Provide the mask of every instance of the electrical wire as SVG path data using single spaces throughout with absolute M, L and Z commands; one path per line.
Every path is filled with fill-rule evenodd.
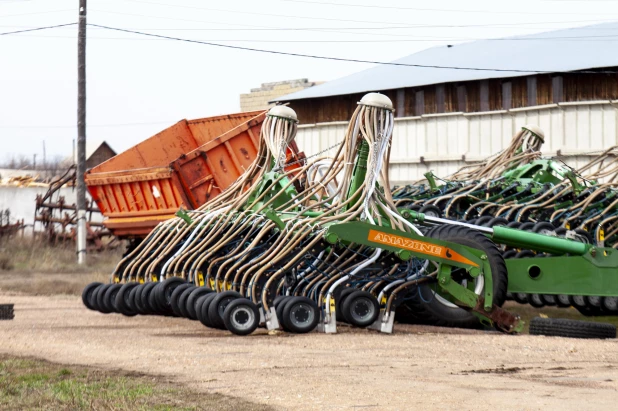
M 50 26 L 32 28 L 15 31 L 7 32 L 2 32 L 1 31 L 0 36 L 5 35 L 9 35 L 22 33 L 29 32 L 44 30 L 70 26 L 77 25 L 76 21 L 75 23 L 69 23 Z
M 109 30 L 140 35 L 164 39 L 231 49 L 257 52 L 277 55 L 281 55 L 326 60 L 348 62 L 382 65 L 406 67 L 427 68 L 458 70 L 483 71 L 521 73 L 535 73 L 540 74 L 567 73 L 562 71 L 535 70 L 492 68 L 468 67 L 417 64 L 377 61 L 358 59 L 353 59 L 296 53 L 261 49 L 239 46 L 222 44 L 198 40 L 182 38 L 138 31 L 96 24 L 88 23 L 89 26 L 107 29 Z M 614 71 L 580 70 L 576 73 L 589 74 L 614 74 L 618 72 Z

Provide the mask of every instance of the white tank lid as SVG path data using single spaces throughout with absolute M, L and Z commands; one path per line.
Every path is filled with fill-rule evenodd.
M 277 117 L 294 121 L 294 122 L 298 122 L 298 118 L 296 112 L 288 106 L 283 105 L 279 105 L 271 108 L 268 113 L 269 116 Z
M 394 108 L 392 102 L 386 95 L 378 93 L 373 92 L 365 95 L 358 103 L 363 105 L 377 107 L 387 109 L 392 111 Z
M 546 142 L 544 140 L 544 134 L 543 130 L 539 127 L 535 125 L 526 125 L 521 128 L 524 130 L 526 130 L 530 132 L 534 135 L 541 139 L 542 142 Z

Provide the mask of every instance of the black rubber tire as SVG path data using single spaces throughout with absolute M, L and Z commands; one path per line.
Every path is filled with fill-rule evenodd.
M 600 309 L 601 307 L 601 297 L 595 296 L 584 296 L 584 300 L 586 304 L 586 306 L 595 309 Z
M 347 323 L 359 327 L 366 327 L 374 323 L 378 317 L 380 311 L 379 304 L 375 296 L 366 291 L 358 290 L 347 296 L 341 307 L 343 315 Z
M 537 317 L 531 320 L 530 325 L 530 335 L 537 335 L 553 336 L 575 338 L 585 338 L 589 339 L 594 338 L 603 339 L 616 338 L 616 328 L 613 324 L 604 323 L 581 321 L 566 319 L 543 318 Z
M 130 290 L 128 298 L 130 298 L 129 299 L 127 303 L 129 309 L 137 313 L 137 314 L 141 314 L 136 304 L 136 294 L 141 284 L 139 283 L 138 282 L 137 286 Z
M 170 277 L 160 283 L 156 290 L 154 294 L 158 305 L 164 312 L 169 313 L 174 313 L 173 309 L 171 305 L 171 298 L 173 293 L 176 288 L 183 284 L 186 284 L 186 280 L 182 278 L 178 277 Z
M 513 298 L 517 303 L 522 304 L 528 304 L 528 301 L 527 294 L 523 293 L 513 293 Z
M 133 305 L 138 313 L 142 315 L 145 315 L 150 314 L 149 313 L 147 309 L 143 304 L 141 298 L 141 296 L 144 290 L 148 283 L 143 283 L 136 287 L 135 292 L 132 292 L 133 296 Z
M 241 294 L 235 291 L 224 291 L 226 292 L 217 293 L 211 302 L 208 308 L 208 315 L 210 322 L 214 328 L 225 329 L 225 325 L 222 316 L 226 307 L 230 302 L 238 298 L 242 298 Z
M 511 258 L 515 258 L 518 252 L 514 249 L 509 249 L 511 250 L 506 251 L 503 253 L 503 257 L 505 260 Z
M 588 231 L 578 228 L 572 231 L 576 232 L 575 233 L 583 237 L 584 237 L 586 243 L 589 244 L 595 244 L 594 238 L 593 237 Z
M 284 296 L 284 298 L 280 299 L 275 309 L 278 321 L 281 328 L 285 331 L 289 331 L 285 325 L 283 323 L 283 311 L 287 302 L 291 300 L 294 296 Z
M 162 283 L 157 283 L 150 291 L 148 297 L 148 305 L 153 313 L 157 315 L 165 315 L 170 314 L 171 308 L 167 310 L 163 307 L 159 305 L 157 297 L 157 291 L 162 287 Z
M 515 221 L 508 223 L 506 227 L 509 228 L 513 228 L 518 229 L 518 227 L 520 227 L 522 223 L 518 221 Z
M 557 304 L 556 297 L 555 295 L 547 294 L 541 294 L 541 298 L 545 305 L 548 306 L 556 306 Z
M 272 306 L 276 309 L 280 302 L 289 296 L 284 295 L 280 295 L 276 297 L 275 298 L 273 301 Z
M 203 295 L 197 299 L 195 305 L 197 320 L 205 326 L 211 328 L 213 327 L 212 323 L 208 314 L 208 311 L 210 304 L 216 295 L 216 293 L 209 293 Z
M 187 300 L 193 291 L 197 288 L 194 284 L 190 284 L 190 287 L 188 287 L 183 291 L 178 299 L 177 305 L 180 312 L 180 316 L 183 318 L 189 318 L 189 315 L 187 311 Z
M 542 298 L 540 294 L 528 294 L 527 296 L 528 302 L 531 306 L 537 308 L 541 308 L 545 306 L 545 303 Z
M 103 302 L 107 310 L 114 313 L 119 313 L 115 305 L 116 297 L 120 289 L 122 288 L 123 284 L 114 284 L 108 288 L 103 297 Z
M 213 292 L 210 288 L 204 287 L 198 287 L 192 291 L 187 299 L 185 307 L 188 315 L 188 318 L 192 320 L 198 320 L 197 307 L 196 303 L 199 298 Z
M 174 314 L 179 317 L 184 317 L 180 309 L 179 300 L 182 294 L 189 288 L 195 287 L 193 284 L 183 283 L 176 287 L 173 291 L 171 295 L 169 304 Z
M 495 244 L 485 236 L 479 232 L 466 227 L 450 225 L 442 225 L 429 232 L 427 236 L 483 250 L 489 261 L 493 277 L 493 303 L 501 307 L 505 300 L 507 289 L 507 269 L 501 252 Z M 469 328 L 476 328 L 481 325 L 479 319 L 468 310 L 444 304 L 434 296 L 434 291 L 429 285 L 421 284 L 418 288 L 418 294 L 409 300 L 411 307 L 426 323 L 439 326 Z
M 306 297 L 293 297 L 285 303 L 282 320 L 285 326 L 290 332 L 297 333 L 307 333 L 313 331 L 316 327 L 319 321 L 320 313 L 317 304 L 312 300 Z M 300 318 L 295 314 L 303 314 L 307 312 L 308 318 Z M 302 309 L 302 313 L 298 311 Z
M 443 212 L 440 208 L 434 205 L 425 205 L 420 208 L 418 212 L 424 214 L 425 214 L 430 217 L 435 217 L 439 218 L 442 217 Z
M 145 314 L 154 314 L 155 312 L 154 308 L 150 306 L 149 301 L 149 297 L 151 292 L 153 288 L 160 284 L 156 282 L 150 282 L 145 284 L 140 293 L 137 295 L 140 300 L 140 304 Z
M 568 295 L 560 294 L 555 296 L 556 303 L 558 307 L 565 308 L 569 308 L 571 305 L 570 300 Z
M 338 299 L 336 299 L 336 306 L 335 310 L 336 314 L 336 320 L 339 321 L 343 322 L 347 322 L 346 318 L 343 314 L 342 309 L 342 305 L 346 298 L 352 293 L 356 291 L 358 291 L 358 289 L 354 287 L 347 287 L 342 290 Z
M 555 232 L 555 228 L 554 225 L 548 222 L 538 222 L 540 223 L 536 223 L 532 229 L 533 232 L 541 234 L 548 235 Z
M 572 306 L 579 310 L 579 308 L 581 308 L 585 309 L 586 307 L 586 303 L 583 296 L 577 296 L 569 295 L 569 300 Z
M 257 305 L 250 300 L 245 298 L 237 298 L 229 303 L 226 307 L 223 314 L 223 320 L 225 328 L 234 334 L 244 336 L 252 333 L 259 326 L 260 316 Z
M 535 225 L 536 224 L 531 222 L 525 222 L 527 223 L 523 223 L 518 229 L 524 231 L 532 231 Z
M 494 219 L 494 217 L 490 216 L 482 216 L 476 220 L 475 225 L 480 226 L 484 226 L 490 221 Z
M 104 298 L 107 291 L 113 284 L 104 284 L 104 285 L 96 289 L 96 305 L 99 312 L 106 314 L 111 313 L 111 309 L 110 311 L 105 304 Z
M 618 297 L 603 297 L 601 301 L 601 305 L 603 310 L 608 313 L 614 315 L 618 314 Z
M 116 295 L 115 304 L 116 311 L 123 315 L 131 317 L 137 315 L 137 312 L 131 308 L 130 302 L 130 298 L 129 298 L 131 290 L 138 286 L 138 283 L 133 282 L 129 283 L 123 284 Z
M 97 288 L 103 284 L 99 282 L 94 282 L 89 284 L 83 289 L 82 296 L 82 301 L 84 305 L 87 308 L 91 310 L 96 310 L 95 306 L 92 303 L 91 299 L 92 295 Z
M 504 218 L 498 217 L 497 217 L 490 220 L 486 223 L 486 226 L 490 227 L 499 226 L 507 226 L 509 223 L 509 221 Z

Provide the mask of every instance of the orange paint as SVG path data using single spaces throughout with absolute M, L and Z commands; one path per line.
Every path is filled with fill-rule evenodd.
M 460 254 L 449 248 L 431 243 L 418 240 L 413 240 L 408 238 L 371 229 L 369 231 L 368 240 L 377 243 L 424 254 L 439 257 L 448 260 L 479 267 L 479 265 L 466 258 Z

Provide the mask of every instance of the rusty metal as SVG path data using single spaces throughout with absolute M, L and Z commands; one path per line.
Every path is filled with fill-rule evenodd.
M 33 227 L 34 235 L 42 236 L 49 242 L 54 244 L 68 241 L 72 242 L 76 241 L 77 208 L 76 204 L 67 203 L 65 197 L 60 195 L 60 188 L 68 186 L 74 186 L 76 179 L 76 167 L 71 165 L 63 175 L 51 182 L 46 193 L 42 195 L 37 195 L 35 200 L 36 206 Z M 87 247 L 89 251 L 100 251 L 107 248 L 112 248 L 118 245 L 110 231 L 99 221 L 93 220 L 101 213 L 95 203 L 91 201 L 86 201 L 86 215 Z
M 183 120 L 87 172 L 85 179 L 92 197 L 105 217 L 105 226 L 115 235 L 121 238 L 144 238 L 159 222 L 172 218 L 179 208 L 197 208 L 229 187 L 253 162 L 257 154 L 260 132 L 266 113 L 257 111 L 191 120 Z M 288 161 L 293 162 L 304 158 L 304 153 L 299 153 L 297 145 L 293 144 L 288 151 Z M 291 169 L 299 167 L 296 163 Z
M 12 223 L 10 211 L 8 210 L 0 210 L 0 238 L 5 237 L 11 237 L 21 231 L 23 235 L 23 230 L 25 227 L 24 220 L 18 220 Z
M 495 305 L 494 304 L 489 312 L 484 309 L 484 297 L 479 297 L 476 306 L 471 310 L 483 316 L 489 318 L 494 323 L 496 327 L 503 331 L 508 333 L 521 332 L 521 327 L 523 327 L 523 323 L 518 315 L 515 315 Z

